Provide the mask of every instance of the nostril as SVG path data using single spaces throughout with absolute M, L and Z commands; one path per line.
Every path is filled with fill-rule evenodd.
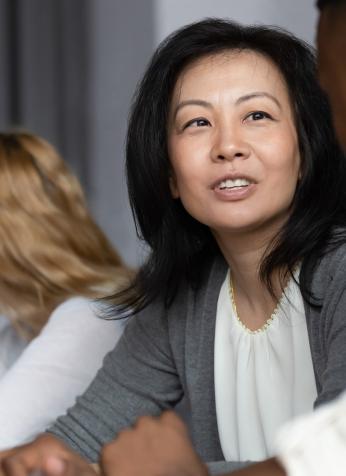
M 213 157 L 217 159 L 217 160 L 226 161 L 226 160 L 230 161 L 235 159 L 236 158 L 245 158 L 247 155 L 247 153 L 248 152 L 239 150 L 238 152 L 233 151 L 229 153 L 222 154 L 220 153 Z

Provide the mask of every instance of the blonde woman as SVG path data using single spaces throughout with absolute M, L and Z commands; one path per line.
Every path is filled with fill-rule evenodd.
M 42 139 L 28 133 L 0 133 L 0 375 L 0 449 L 27 441 L 43 430 L 59 415 L 74 403 L 76 396 L 84 391 L 101 365 L 104 355 L 114 347 L 123 330 L 124 321 L 106 321 L 99 318 L 100 307 L 93 301 L 117 290 L 128 278 L 129 272 L 122 264 L 120 258 L 89 214 L 79 182 L 70 172 L 53 147 Z

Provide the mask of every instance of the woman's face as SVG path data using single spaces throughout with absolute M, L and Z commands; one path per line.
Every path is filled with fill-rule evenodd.
M 188 66 L 181 74 L 175 86 L 171 103 L 168 130 L 168 147 L 172 170 L 170 187 L 173 197 L 179 198 L 188 213 L 202 223 L 210 227 L 215 234 L 253 231 L 262 227 L 279 227 L 287 219 L 299 176 L 300 160 L 298 143 L 292 108 L 284 79 L 275 65 L 263 56 L 251 51 L 235 52 L 231 51 L 200 59 Z

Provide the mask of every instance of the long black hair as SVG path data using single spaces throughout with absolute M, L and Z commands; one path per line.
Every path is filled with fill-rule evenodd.
M 344 183 L 346 176 L 346 162 L 338 146 L 334 135 L 328 103 L 316 80 L 315 57 L 311 47 L 281 29 L 262 26 L 243 26 L 234 22 L 220 19 L 206 19 L 181 28 L 166 39 L 155 52 L 135 95 L 130 117 L 127 140 L 126 163 L 129 196 L 138 235 L 150 247 L 148 258 L 141 268 L 132 286 L 116 296 L 115 302 L 121 302 L 125 310 L 131 308 L 133 313 L 143 308 L 160 295 L 168 307 L 183 282 L 198 288 L 211 260 L 219 251 L 208 227 L 198 222 L 186 212 L 180 201 L 172 198 L 169 186 L 170 162 L 167 150 L 167 121 L 172 93 L 178 76 L 187 65 L 204 56 L 217 54 L 226 50 L 250 50 L 266 56 L 276 65 L 285 79 L 294 111 L 302 164 L 301 177 L 294 198 L 290 217 L 273 241 L 262 262 L 260 273 L 261 278 L 271 290 L 271 277 L 274 269 L 285 269 L 291 272 L 298 261 L 303 261 L 303 265 L 316 262 L 331 237 L 333 228 L 346 225 L 346 188 Z M 302 272 L 301 289 L 306 299 L 309 293 L 306 280 Z

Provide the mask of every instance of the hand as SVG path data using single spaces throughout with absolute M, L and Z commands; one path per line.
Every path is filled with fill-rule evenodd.
M 0 476 L 24 476 L 29 475 L 62 476 L 94 476 L 98 473 L 84 459 L 72 451 L 59 440 L 52 435 L 44 434 L 39 437 L 31 443 L 9 450 L 0 453 Z
M 206 467 L 199 458 L 193 448 L 184 424 L 173 412 L 164 412 L 161 417 L 141 417 L 132 429 L 123 430 L 116 439 L 103 448 L 101 458 L 101 470 L 105 476 L 208 476 L 208 472 Z

